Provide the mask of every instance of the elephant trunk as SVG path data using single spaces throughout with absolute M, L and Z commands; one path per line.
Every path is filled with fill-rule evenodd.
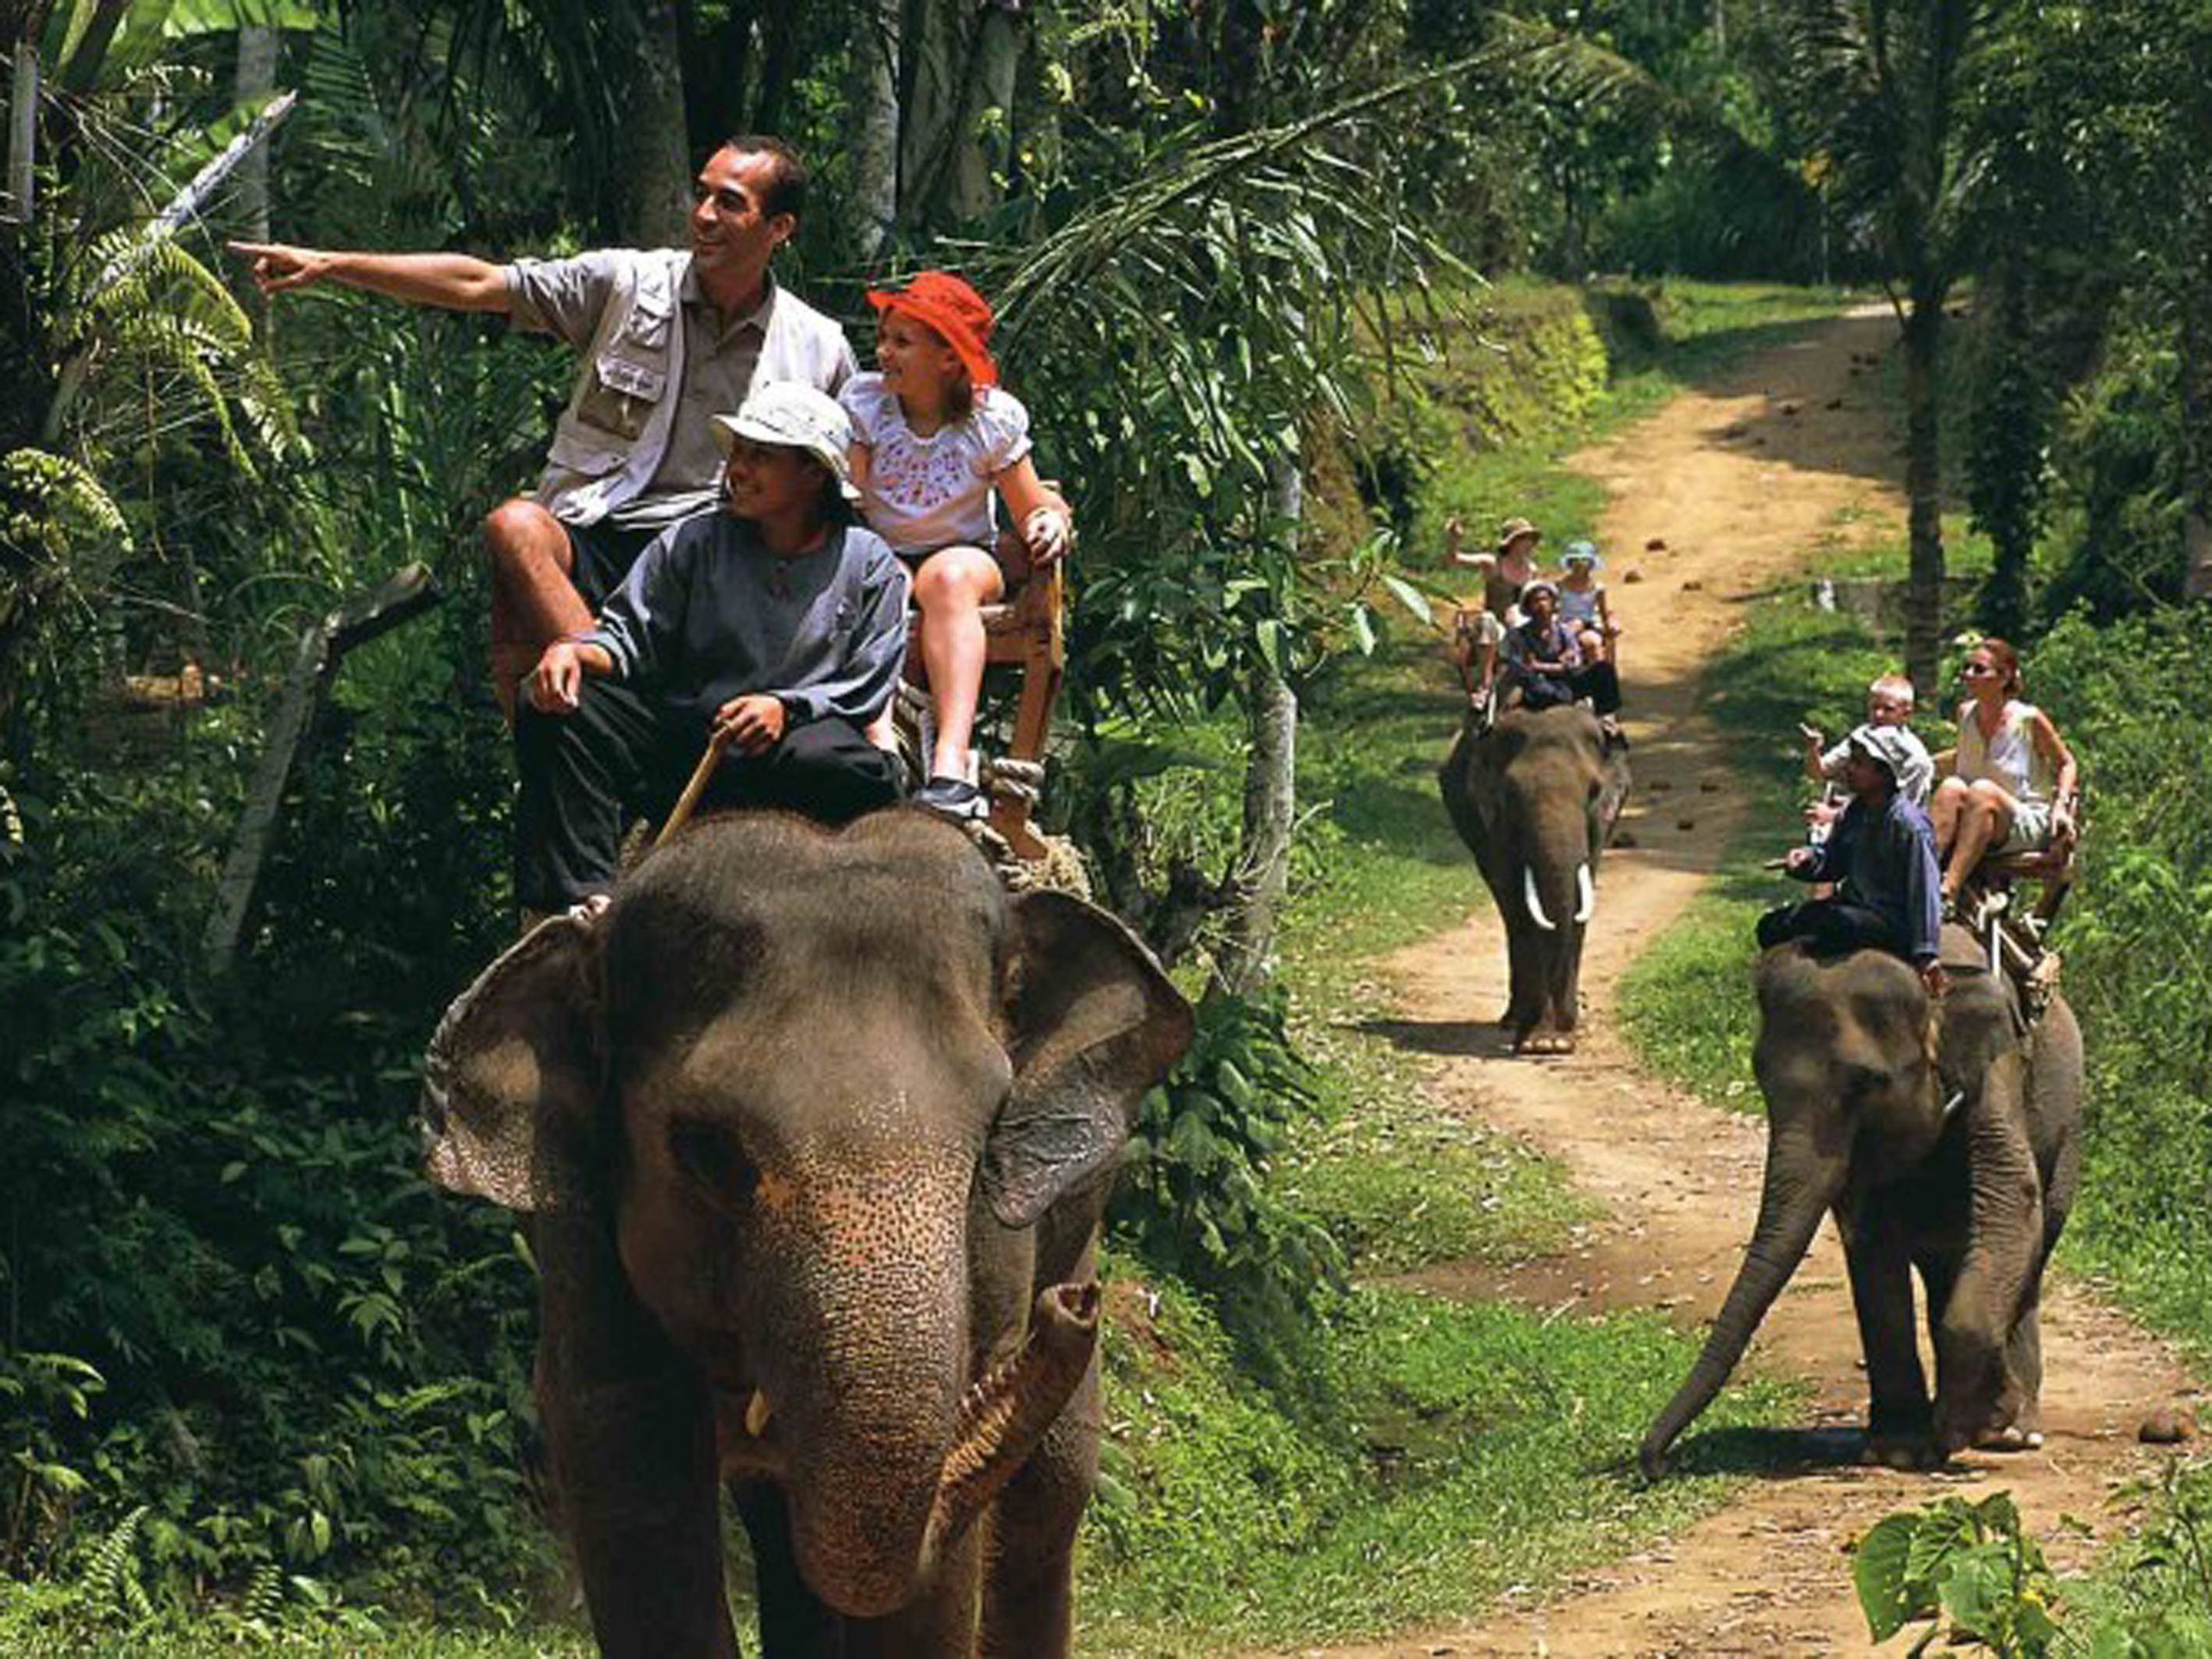
M 1741 1357 L 1757 1328 L 1809 1248 L 1823 1217 L 1841 1188 L 1841 1165 L 1832 1176 L 1808 1178 L 1802 1170 L 1810 1167 L 1814 1151 L 1801 1137 L 1778 1133 L 1770 1143 L 1757 1221 L 1737 1275 L 1690 1374 L 1648 1430 L 1639 1447 L 1638 1460 L 1646 1477 L 1656 1477 L 1674 1440 L 1711 1402 Z
M 855 1617 L 878 1617 L 908 1603 L 933 1577 L 986 1504 L 1024 1462 L 1064 1407 L 1091 1363 L 1096 1342 L 1099 1291 L 1095 1285 L 1054 1286 L 1040 1297 L 1023 1347 L 962 1393 L 957 1349 L 927 1355 L 926 1377 L 914 1369 L 917 1304 L 900 1295 L 883 1298 L 897 1314 L 904 1353 L 898 1382 L 862 1393 L 854 1379 L 881 1357 L 858 1353 L 817 1381 L 817 1387 L 844 1392 L 830 1411 L 817 1413 L 795 1401 L 792 1413 L 793 1472 L 788 1487 L 799 1567 L 809 1586 L 839 1612 Z
M 1096 1282 L 1053 1286 L 1038 1296 L 1028 1338 L 1018 1353 L 974 1385 L 963 1402 L 960 1434 L 943 1468 L 924 1550 L 926 1562 L 957 1539 L 1024 1461 L 1060 1413 L 1090 1366 L 1097 1343 L 1100 1291 Z

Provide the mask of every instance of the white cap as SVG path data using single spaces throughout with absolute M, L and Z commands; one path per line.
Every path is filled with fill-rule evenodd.
M 845 500 L 857 503 L 861 495 L 851 482 L 848 451 L 854 437 L 849 417 L 836 399 L 814 386 L 794 381 L 773 381 L 754 386 L 735 415 L 715 415 L 710 422 L 717 444 L 726 457 L 737 436 L 767 445 L 801 449 L 819 460 L 833 475 Z

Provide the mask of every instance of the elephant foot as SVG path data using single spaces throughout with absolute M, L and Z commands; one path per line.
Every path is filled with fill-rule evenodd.
M 1515 1053 L 1527 1055 L 1562 1055 L 1571 1054 L 1575 1048 L 1575 1037 L 1571 1032 L 1538 1029 L 1524 1032 L 1515 1042 Z
M 1976 1449 L 2002 1453 L 2016 1453 L 2039 1449 L 2044 1443 L 2044 1436 L 2039 1430 L 2014 1424 L 1978 1437 L 1974 1443 Z
M 1922 1472 L 1940 1468 L 1948 1459 L 1939 1441 L 1925 1434 L 1889 1435 L 1869 1434 L 1861 1462 L 1902 1471 Z

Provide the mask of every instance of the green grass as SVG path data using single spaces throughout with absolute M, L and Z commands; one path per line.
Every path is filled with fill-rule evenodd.
M 1721 1497 L 1721 1478 L 1693 1473 L 1647 1489 L 1627 1473 L 1636 1437 L 1680 1378 L 1695 1347 L 1651 1315 L 1583 1322 L 1505 1304 L 1468 1305 L 1407 1292 L 1360 1292 L 1339 1310 L 1321 1383 L 1339 1410 L 1324 1424 L 1289 1422 L 1237 1383 L 1228 1348 L 1199 1307 L 1168 1291 L 1142 1339 L 1125 1328 L 1110 1337 L 1108 1481 L 1093 1513 L 1081 1606 L 1085 1652 L 1172 1656 L 1257 1643 L 1305 1642 L 1374 1634 L 1461 1614 L 1510 1584 L 1540 1585 L 1684 1522 Z M 1709 1424 L 1716 1427 L 1769 1420 L 1791 1406 L 1788 1392 L 1769 1384 L 1734 1391 Z

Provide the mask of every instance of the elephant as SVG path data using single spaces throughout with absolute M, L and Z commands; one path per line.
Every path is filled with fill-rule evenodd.
M 1512 1032 L 1516 1053 L 1571 1052 L 1578 1015 L 1578 975 L 1583 941 L 1594 911 L 1596 864 L 1615 824 L 1631 782 L 1625 743 L 1579 704 L 1502 712 L 1486 729 L 1470 713 L 1438 777 L 1444 803 L 1455 829 L 1475 858 L 1506 929 L 1511 991 L 1502 1023 Z
M 430 1042 L 423 1078 L 428 1174 L 440 1185 L 526 1211 L 539 1279 L 540 1336 L 534 1380 L 556 1498 L 601 1651 L 621 1656 L 737 1653 L 724 1588 L 718 1487 L 726 1485 L 752 1545 L 766 1655 L 1060 1655 L 1072 1639 L 1071 1552 L 1098 1456 L 1097 1236 L 1109 1183 L 1141 1101 L 1187 1048 L 1192 1008 L 1131 933 L 1102 910 L 1052 890 L 1012 896 L 959 830 L 915 809 L 890 809 L 834 831 L 785 813 L 742 812 L 700 820 L 645 859 L 610 897 L 541 922 L 452 1005 Z
M 2043 1273 L 2078 1188 L 2083 1063 L 2080 1028 L 2062 995 L 2030 1024 L 2009 976 L 1991 971 L 1975 937 L 1954 922 L 1942 927 L 1939 951 L 1948 980 L 1934 1017 L 1919 975 L 1896 956 L 1865 948 L 1822 960 L 1796 941 L 1766 950 L 1755 969 L 1760 1023 L 1753 1060 L 1769 1116 L 1769 1142 L 1756 1223 L 1739 1271 L 1688 1376 L 1644 1436 L 1638 1458 L 1647 1475 L 1658 1473 L 1670 1443 L 1714 1397 L 1814 1238 L 1824 1212 L 1832 1212 L 1844 1247 L 1871 1396 L 1867 1449 L 1869 1458 L 1900 1468 L 1934 1467 L 1965 1446 L 2016 1449 L 2040 1444 L 2039 1294 Z M 1937 1378 L 1932 1407 L 1915 1338 L 1912 1273 L 1917 1268 L 1924 1291 Z

